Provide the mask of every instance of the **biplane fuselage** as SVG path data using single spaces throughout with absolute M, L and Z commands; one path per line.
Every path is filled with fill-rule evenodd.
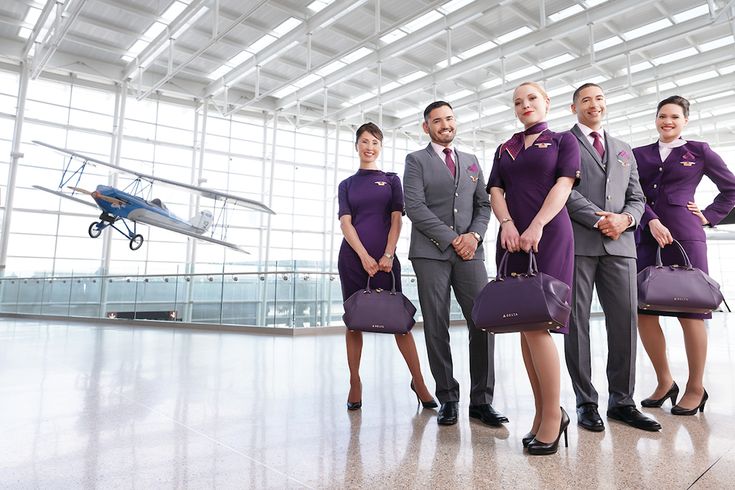
M 98 185 L 95 191 L 91 196 L 103 212 L 112 217 L 123 218 L 155 226 L 162 226 L 192 233 L 201 234 L 207 230 L 208 226 L 194 226 L 189 222 L 180 218 L 164 207 L 148 201 L 110 186 Z

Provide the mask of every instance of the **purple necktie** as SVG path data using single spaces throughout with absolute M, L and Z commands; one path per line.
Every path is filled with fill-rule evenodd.
M 594 138 L 593 146 L 600 156 L 601 159 L 603 159 L 605 150 L 604 149 L 604 144 L 603 146 L 601 135 L 598 133 L 593 131 L 589 134 Z
M 444 148 L 443 152 L 444 152 L 446 156 L 445 159 L 446 166 L 447 166 L 453 177 L 454 177 L 456 173 L 456 169 L 455 164 L 452 157 L 452 149 L 448 148 Z

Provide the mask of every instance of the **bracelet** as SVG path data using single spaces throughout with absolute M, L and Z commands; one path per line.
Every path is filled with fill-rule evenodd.
M 513 219 L 509 217 L 505 217 L 507 218 L 503 218 L 500 222 L 500 226 L 502 227 L 502 225 L 508 222 L 513 222 Z
M 389 259 L 393 259 L 394 255 L 389 253 L 384 253 L 384 255 L 383 256 Z

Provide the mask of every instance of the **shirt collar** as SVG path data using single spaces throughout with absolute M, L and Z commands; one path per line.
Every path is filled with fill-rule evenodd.
M 688 142 L 682 138 L 678 138 L 678 139 L 668 143 L 663 142 L 659 140 L 658 143 L 659 147 L 672 149 L 680 147 L 686 144 Z
M 435 152 L 443 158 L 445 154 L 444 153 L 444 148 L 448 148 L 454 152 L 455 151 L 454 147 L 450 145 L 450 146 L 446 147 L 435 143 L 432 140 L 431 145 Z
M 598 130 L 594 130 L 581 123 L 578 122 L 577 125 L 585 136 L 589 138 L 591 138 L 590 133 L 595 132 L 597 132 L 603 139 L 604 137 L 604 127 L 602 127 Z

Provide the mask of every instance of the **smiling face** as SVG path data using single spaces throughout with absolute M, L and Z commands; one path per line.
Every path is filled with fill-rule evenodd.
M 382 146 L 381 141 L 367 130 L 361 133 L 357 138 L 356 147 L 360 161 L 361 166 L 373 166 L 379 157 Z
M 662 142 L 669 143 L 679 138 L 682 131 L 688 122 L 688 118 L 685 117 L 683 109 L 679 104 L 664 104 L 658 111 L 656 119 L 656 127 Z
M 424 132 L 428 134 L 433 142 L 439 145 L 447 147 L 452 143 L 456 133 L 456 122 L 453 110 L 448 106 L 444 105 L 436 108 L 431 111 L 428 116 L 428 120 L 422 124 Z
M 516 88 L 513 95 L 514 107 L 516 116 L 526 129 L 546 119 L 550 105 L 550 101 L 546 95 L 541 92 L 538 88 L 530 84 L 523 84 Z
M 596 86 L 590 86 L 581 90 L 571 107 L 572 112 L 577 115 L 578 122 L 594 130 L 598 130 L 601 128 L 606 108 L 605 96 L 601 88 Z

